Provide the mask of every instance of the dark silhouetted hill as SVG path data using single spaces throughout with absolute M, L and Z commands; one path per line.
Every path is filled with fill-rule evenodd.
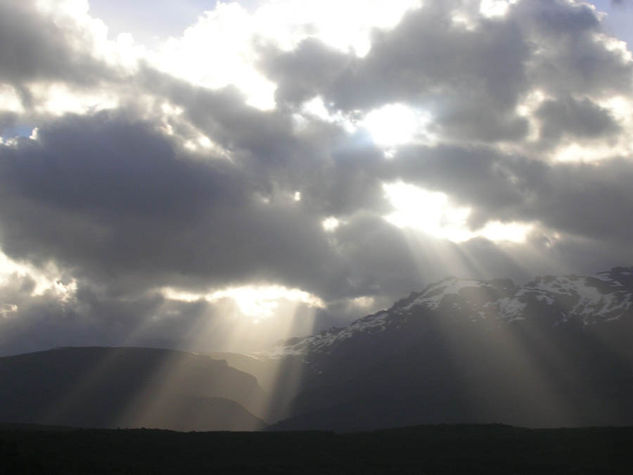
M 134 348 L 63 348 L 43 352 L 0 358 L 0 421 L 83 427 L 149 427 L 179 430 L 257 430 L 265 424 L 251 413 L 244 407 L 256 407 L 264 396 L 254 377 L 230 367 L 224 362 L 205 356 L 167 350 Z

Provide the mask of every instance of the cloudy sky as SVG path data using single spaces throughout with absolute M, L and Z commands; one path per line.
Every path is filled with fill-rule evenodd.
M 535 274 L 594 272 L 633 263 L 633 6 L 624 1 L 528 0 L 254 0 L 222 3 L 209 0 L 0 0 L 0 355 L 67 345 L 153 345 L 201 350 L 259 351 L 283 338 L 343 324 L 445 276 L 527 279 Z

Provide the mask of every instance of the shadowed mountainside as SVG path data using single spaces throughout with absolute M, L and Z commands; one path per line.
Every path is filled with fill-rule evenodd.
M 230 367 L 223 361 L 214 360 L 210 357 L 169 350 L 130 348 L 64 348 L 43 352 L 0 358 L 0 421 L 83 427 L 150 427 L 180 430 L 257 430 L 264 426 L 264 422 L 251 414 L 246 408 L 256 407 L 265 396 L 254 377 Z

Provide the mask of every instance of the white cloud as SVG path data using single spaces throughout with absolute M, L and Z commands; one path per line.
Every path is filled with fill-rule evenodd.
M 44 295 L 52 296 L 57 300 L 63 302 L 70 301 L 74 296 L 77 290 L 77 281 L 67 276 L 56 266 L 54 262 L 50 262 L 42 267 L 37 267 L 27 262 L 18 262 L 10 258 L 5 254 L 0 251 L 0 286 L 6 285 L 16 279 L 26 279 L 32 281 L 33 285 L 29 296 L 36 297 Z
M 251 13 L 236 2 L 218 4 L 215 9 L 206 12 L 178 38 L 171 38 L 150 54 L 151 62 L 164 71 L 198 85 L 215 89 L 231 85 L 236 87 L 246 95 L 248 104 L 260 109 L 267 110 L 275 107 L 274 97 L 276 86 L 258 71 L 259 48 L 270 44 L 288 51 L 307 38 L 315 38 L 342 51 L 353 51 L 360 56 L 366 55 L 370 47 L 370 35 L 374 28 L 393 28 L 406 11 L 419 6 L 419 2 L 411 0 L 383 1 L 301 1 L 280 0 L 264 2 Z
M 0 111 L 10 112 L 14 112 L 19 113 L 24 111 L 21 100 L 17 92 L 13 86 L 6 84 L 0 84 Z

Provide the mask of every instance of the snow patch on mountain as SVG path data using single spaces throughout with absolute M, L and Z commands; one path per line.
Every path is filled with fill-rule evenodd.
M 485 282 L 474 280 L 450 278 L 431 285 L 417 298 L 402 309 L 409 310 L 415 307 L 423 306 L 431 310 L 437 310 L 440 306 L 447 295 L 458 295 L 462 289 L 470 287 L 480 288 L 486 284 Z
M 592 276 L 579 276 L 541 277 L 526 285 L 525 290 L 539 292 L 548 296 L 552 304 L 558 303 L 567 308 L 567 318 L 580 318 L 586 325 L 600 320 L 608 320 L 620 318 L 622 314 L 630 309 L 633 304 L 633 295 L 623 284 L 614 279 L 608 271 Z
M 499 299 L 496 303 L 498 310 L 498 314 L 503 318 L 510 321 L 524 318 L 523 314 L 527 306 L 526 302 L 523 302 L 516 298 L 511 298 L 506 297 Z

